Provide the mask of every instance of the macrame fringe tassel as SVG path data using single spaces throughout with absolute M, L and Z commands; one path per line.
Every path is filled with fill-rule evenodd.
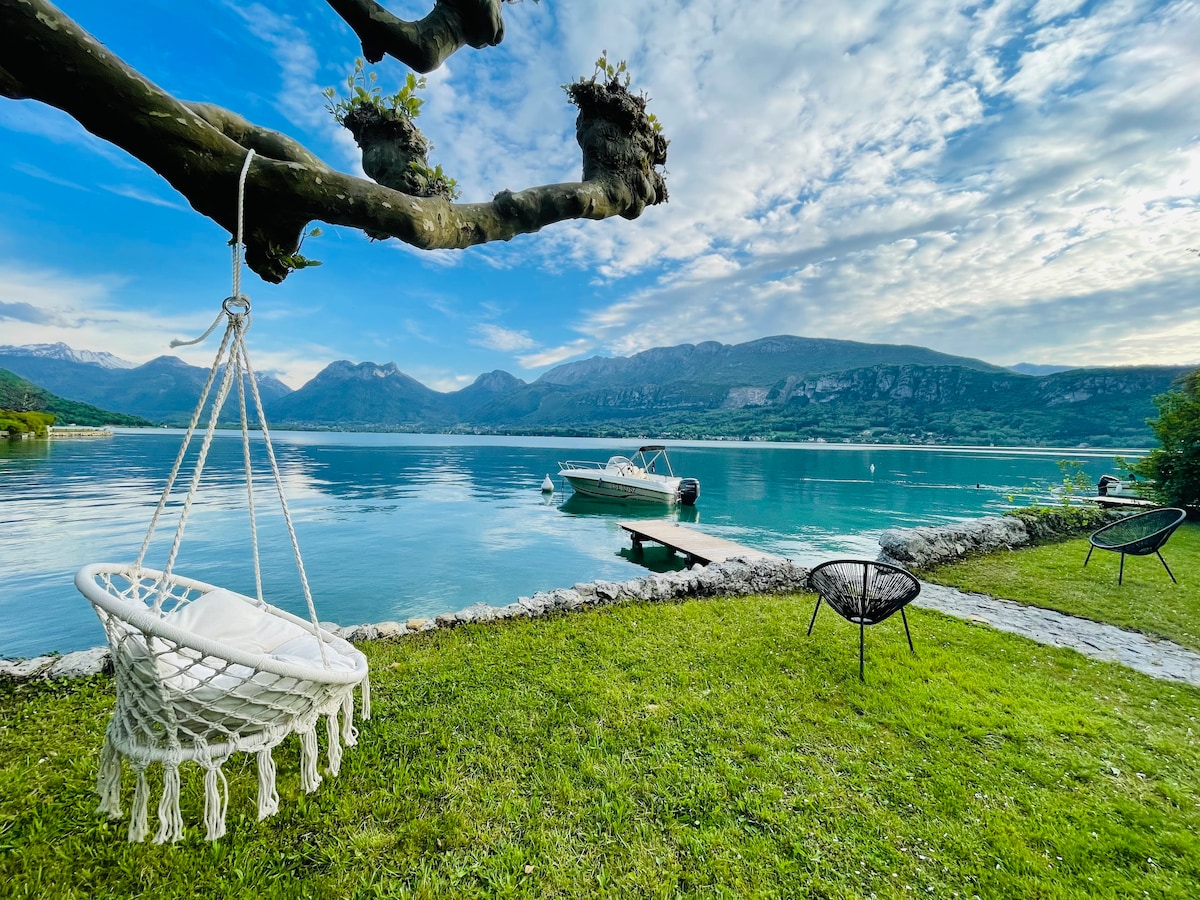
M 370 689 L 369 676 L 365 676 L 361 683 L 361 700 L 362 706 L 360 718 L 364 721 L 370 720 L 371 714 Z
M 158 809 L 159 827 L 153 842 L 159 844 L 178 841 L 183 835 L 184 825 L 180 809 L 180 775 L 178 762 L 170 761 L 163 764 L 163 790 Z
M 218 839 L 224 835 L 228 794 L 227 782 L 219 765 L 214 765 L 206 768 L 205 777 L 205 811 L 206 839 L 210 841 Z
M 318 746 L 315 727 L 300 733 L 301 749 L 301 787 L 307 794 L 316 790 L 322 780 L 317 768 Z
M 148 832 L 148 804 L 149 794 L 145 765 L 136 765 L 137 776 L 136 785 L 128 832 L 128 842 L 140 842 L 144 840 Z
M 353 726 L 354 701 L 352 689 L 344 696 L 342 707 L 342 722 L 341 735 L 342 743 L 349 748 L 357 745 L 358 730 Z
M 326 717 L 327 737 L 328 772 L 332 777 L 339 774 L 343 753 L 340 738 L 337 712 L 336 711 Z
M 278 812 L 279 798 L 276 788 L 276 768 L 270 747 L 257 752 L 258 792 L 258 817 L 260 821 Z
M 105 814 L 111 819 L 119 818 L 122 814 L 120 798 L 121 757 L 107 736 L 101 751 L 96 790 L 100 798 L 98 812 Z

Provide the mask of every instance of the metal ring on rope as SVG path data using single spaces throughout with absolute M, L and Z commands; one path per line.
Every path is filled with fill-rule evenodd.
M 222 308 L 225 313 L 230 316 L 235 316 L 249 314 L 251 310 L 251 306 L 250 299 L 244 295 L 226 297 L 222 304 Z M 235 313 L 231 307 L 237 306 L 244 310 L 244 313 Z
M 222 311 L 229 319 L 231 323 L 243 333 L 248 332 L 251 326 L 251 304 L 249 299 L 246 295 L 228 296 L 222 303 Z

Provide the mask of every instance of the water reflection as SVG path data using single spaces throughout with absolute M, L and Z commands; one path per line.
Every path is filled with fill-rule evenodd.
M 697 506 L 688 506 L 680 504 L 662 504 L 627 502 L 590 497 L 573 493 L 560 503 L 558 508 L 565 514 L 575 517 L 597 516 L 624 519 L 660 519 L 668 521 L 684 523 L 694 523 L 700 521 L 700 512 Z
M 617 552 L 618 556 L 640 567 L 656 573 L 679 571 L 687 567 L 686 559 L 669 548 L 657 545 L 642 545 L 641 549 L 630 547 L 623 547 Z

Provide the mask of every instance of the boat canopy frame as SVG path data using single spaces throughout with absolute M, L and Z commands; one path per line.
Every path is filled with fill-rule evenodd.
M 569 460 L 559 463 L 560 469 L 593 470 L 603 471 L 616 462 L 623 462 L 637 467 L 647 473 L 665 475 L 672 478 L 676 477 L 671 465 L 666 446 L 661 444 L 639 446 L 632 458 L 619 455 L 614 455 L 604 462 L 594 460 L 584 461 Z M 665 473 L 656 471 L 660 458 L 667 468 Z

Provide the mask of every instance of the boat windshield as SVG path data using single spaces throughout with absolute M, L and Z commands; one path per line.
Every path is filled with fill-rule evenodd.
M 674 477 L 669 460 L 666 454 L 666 447 L 659 445 L 651 445 L 639 448 L 636 459 L 641 468 L 647 472 Z
M 612 456 L 608 461 L 605 468 L 611 471 L 616 471 L 618 472 L 634 467 L 633 461 L 624 456 Z

